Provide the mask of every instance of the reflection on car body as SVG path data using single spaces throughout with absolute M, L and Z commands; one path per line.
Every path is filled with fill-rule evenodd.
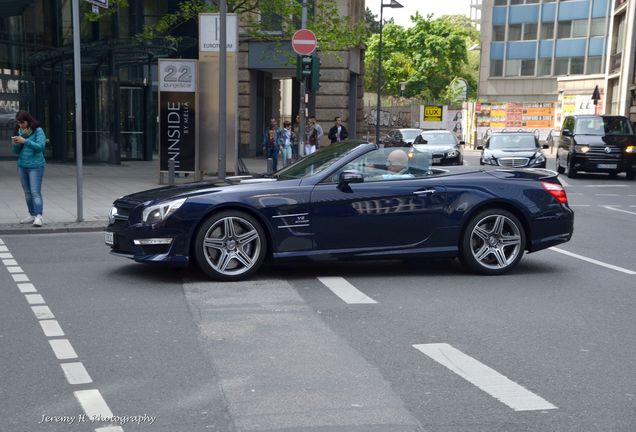
M 326 147 L 269 177 L 255 176 L 250 183 L 238 178 L 165 187 L 128 195 L 114 202 L 106 233 L 106 241 L 112 253 L 134 259 L 139 262 L 184 265 L 194 261 L 212 279 L 229 281 L 245 279 L 255 273 L 265 259 L 277 260 L 401 257 L 421 256 L 458 258 L 473 271 L 484 274 L 502 274 L 515 267 L 525 251 L 532 252 L 568 241 L 572 236 L 573 214 L 567 203 L 567 197 L 554 172 L 545 170 L 491 171 L 466 167 L 444 170 L 433 167 L 431 155 L 411 148 L 396 149 L 408 155 L 406 177 L 384 178 L 377 173 L 390 172 L 389 158 L 396 148 L 386 148 L 360 141 L 346 141 Z

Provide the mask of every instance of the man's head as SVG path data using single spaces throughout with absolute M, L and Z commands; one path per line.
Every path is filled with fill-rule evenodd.
M 400 149 L 392 150 L 388 156 L 387 161 L 387 170 L 394 172 L 399 172 L 406 168 L 408 164 L 408 156 L 405 151 Z
M 340 126 L 341 124 L 341 118 L 338 116 L 336 116 L 334 120 L 336 126 Z
M 270 122 L 270 126 L 273 127 L 277 126 L 278 123 L 276 118 L 271 118 Z

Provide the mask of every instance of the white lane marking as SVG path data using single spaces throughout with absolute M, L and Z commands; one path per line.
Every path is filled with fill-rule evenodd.
M 29 279 L 26 274 L 12 274 L 12 278 L 13 278 L 15 282 L 29 282 Z
M 559 176 L 558 178 L 562 185 L 566 187 L 570 187 L 570 184 L 566 181 L 565 180 L 563 177 L 564 176 Z
M 61 366 L 68 382 L 72 385 L 84 384 L 93 383 L 92 379 L 81 362 L 74 362 L 72 363 L 63 363 L 59 366 Z
M 95 432 L 124 432 L 122 428 L 118 426 L 108 426 L 104 427 L 95 429 Z
M 604 206 L 600 206 L 609 210 L 626 213 L 629 214 L 636 215 L 636 212 L 633 212 L 616 208 L 614 206 L 602 205 Z
M 568 196 L 577 195 L 585 195 L 582 193 L 577 193 L 569 192 L 568 190 L 567 194 Z
M 593 194 L 596 196 L 622 196 L 619 194 Z
M 425 344 L 412 345 L 417 349 L 432 359 L 454 372 L 480 389 L 516 411 L 527 411 L 557 409 L 557 407 L 491 368 L 446 343 Z
M 53 339 L 48 341 L 57 359 L 62 360 L 74 359 L 78 357 L 74 349 L 68 340 L 69 339 Z
M 37 291 L 32 283 L 21 283 L 17 285 L 21 293 L 26 293 L 37 292 Z
M 4 241 L 1 239 L 0 240 L 0 245 L 5 245 Z
M 550 247 L 549 249 L 569 256 L 575 258 L 597 265 L 617 271 L 631 275 L 636 274 L 636 272 L 631 270 L 616 266 L 600 261 L 580 255 L 570 252 L 554 247 Z
M 44 305 L 45 306 L 32 306 L 31 308 L 35 315 L 38 320 L 47 319 L 55 319 L 54 315 L 48 306 Z
M 98 390 L 96 389 L 75 391 L 74 394 L 88 417 L 91 418 L 96 417 L 109 418 L 113 417 L 113 414 Z
M 3 259 L 3 264 L 6 266 L 17 266 L 18 264 L 16 260 L 14 259 Z
M 46 303 L 43 298 L 41 294 L 26 294 L 25 297 L 27 301 L 30 305 L 40 304 L 44 304 Z
M 377 302 L 360 291 L 342 277 L 318 277 L 318 280 L 344 301 L 349 304 L 375 304 Z
M 571 204 L 568 206 L 573 207 L 591 207 L 591 205 L 581 205 Z
M 39 322 L 46 337 L 51 337 L 64 336 L 64 333 L 59 324 L 56 320 L 41 320 Z
M 8 252 L 8 248 L 6 246 L 2 245 L 0 247 L 0 252 Z
M 118 426 L 108 426 L 104 427 L 95 429 L 95 432 L 124 432 L 122 428 Z
M 621 187 L 628 187 L 628 185 L 622 184 L 612 184 L 614 185 L 606 184 L 601 184 L 597 185 L 587 185 L 584 187 L 593 188 L 602 188 Z
M 10 266 L 6 267 L 9 273 L 15 274 L 20 273 L 24 273 L 23 269 L 19 266 Z
M 0 259 L 9 259 L 13 258 L 13 255 L 10 253 L 0 253 Z

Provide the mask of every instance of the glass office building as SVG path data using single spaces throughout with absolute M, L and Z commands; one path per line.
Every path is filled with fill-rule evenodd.
M 196 27 L 184 29 L 184 40 L 178 48 L 161 41 L 138 43 L 133 36 L 141 31 L 144 25 L 155 23 L 160 16 L 178 7 L 178 1 L 130 0 L 129 6 L 93 22 L 88 21 L 86 13 L 91 11 L 91 5 L 85 1 L 80 2 L 82 77 L 83 152 L 85 162 L 119 163 L 123 160 L 146 160 L 152 158 L 156 143 L 156 91 L 152 91 L 154 68 L 157 58 L 181 55 L 196 57 Z M 15 111 L 28 110 L 41 121 L 49 139 L 45 155 L 50 160 L 73 161 L 75 151 L 75 134 L 71 0 L 13 0 L 0 2 L 0 140 L 6 140 L 13 132 Z M 0 157 L 10 157 L 9 145 L 0 147 Z

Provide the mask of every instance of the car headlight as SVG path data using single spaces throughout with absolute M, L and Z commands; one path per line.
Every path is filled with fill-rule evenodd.
M 491 165 L 498 165 L 498 164 L 495 158 L 491 155 L 484 155 L 482 159 L 482 161 L 484 164 Z
M 587 153 L 590 149 L 591 148 L 587 145 L 575 145 L 574 150 L 579 153 Z
M 535 165 L 541 164 L 545 162 L 546 160 L 545 156 L 542 154 L 537 154 L 539 155 L 535 155 L 535 156 L 531 163 Z
M 631 146 L 627 146 L 625 150 L 627 154 L 628 153 L 632 153 L 636 152 L 636 146 L 630 145 Z
M 179 199 L 161 203 L 145 208 L 142 213 L 142 221 L 146 224 L 155 224 L 160 222 L 164 220 L 181 207 L 186 200 L 186 198 L 181 198 L 183 199 Z
M 116 215 L 117 217 L 118 212 L 117 207 L 113 206 L 112 205 L 108 218 L 109 224 L 112 224 L 115 220 Z
M 456 150 L 452 150 L 448 152 L 447 152 L 446 156 L 450 158 L 456 157 L 458 153 L 457 152 Z

